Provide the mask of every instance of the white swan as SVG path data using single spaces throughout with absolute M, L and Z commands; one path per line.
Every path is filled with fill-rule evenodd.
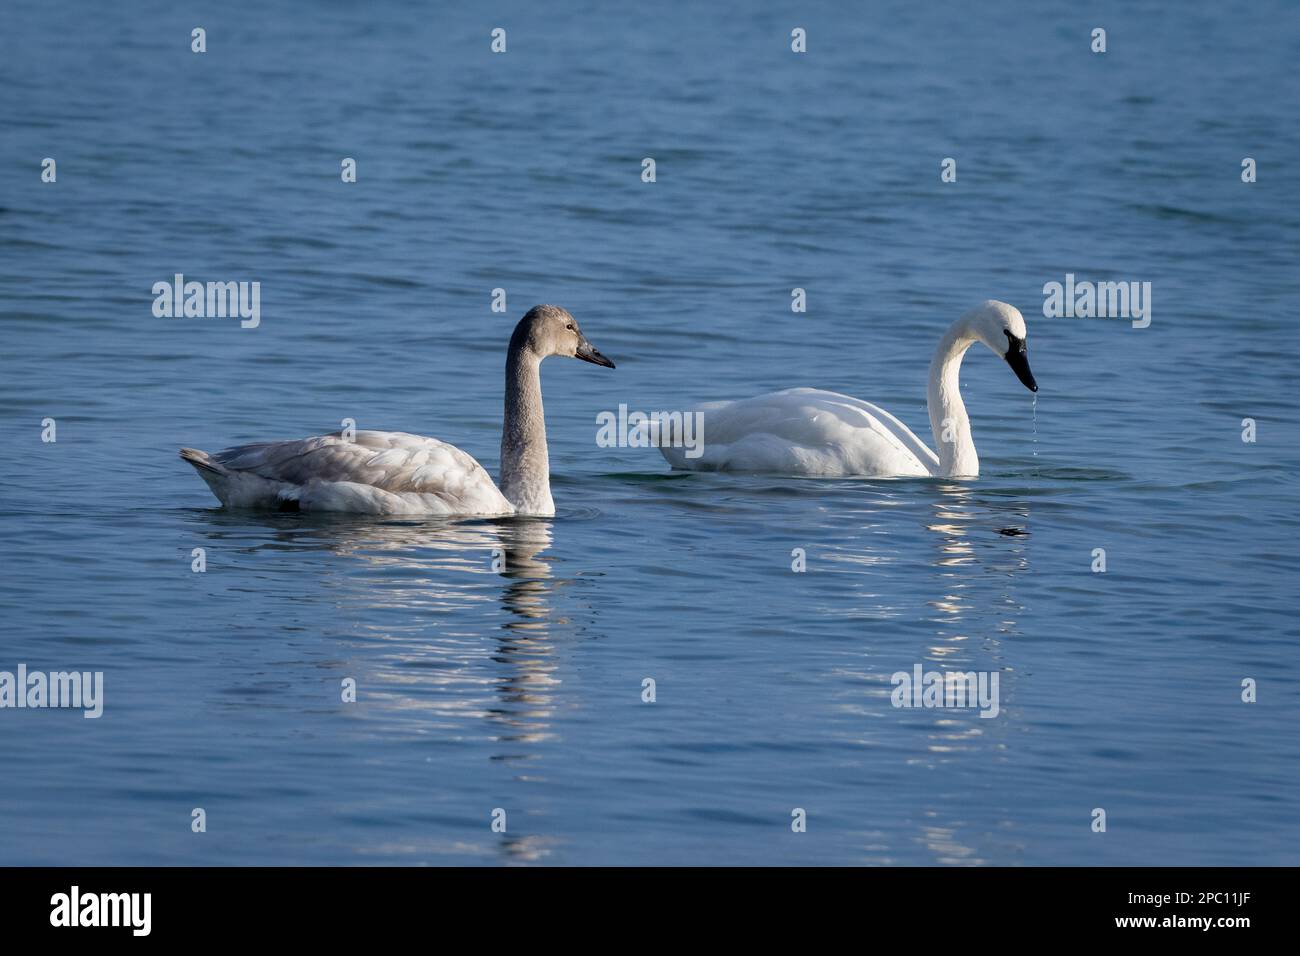
M 500 489 L 473 457 L 443 441 L 400 432 L 357 431 L 352 441 L 337 433 L 300 440 L 250 444 L 212 454 L 185 447 L 179 456 L 194 466 L 219 500 L 228 507 L 385 514 L 464 515 L 554 515 L 539 370 L 541 360 L 552 355 L 572 357 L 613 369 L 614 364 L 590 344 L 566 309 L 540 304 L 529 311 L 516 326 L 510 341 L 507 360 Z
M 959 371 L 965 351 L 978 340 L 1005 359 L 1025 387 L 1038 391 L 1027 360 L 1025 323 L 1020 311 L 1004 302 L 989 300 L 959 318 L 941 339 L 929 367 L 928 410 L 938 455 L 893 415 L 873 404 L 833 392 L 809 388 L 793 388 L 738 401 L 706 403 L 695 410 L 703 413 L 703 450 L 699 457 L 686 458 L 686 449 L 655 439 L 666 459 L 675 469 L 753 471 L 803 475 L 899 477 L 914 476 L 977 477 L 980 467 L 959 385 Z

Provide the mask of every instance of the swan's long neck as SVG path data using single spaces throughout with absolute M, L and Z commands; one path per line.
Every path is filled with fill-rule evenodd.
M 500 491 L 520 514 L 554 515 L 554 507 L 549 484 L 549 463 L 540 380 L 540 357 L 524 345 L 517 347 L 512 343 L 506 365 L 505 401 L 501 451 Z
M 979 473 L 979 463 L 965 407 L 960 394 L 959 379 L 962 359 L 966 351 L 977 339 L 964 322 L 959 321 L 948 330 L 936 349 L 929 369 L 928 408 L 937 453 L 940 460 L 939 475 L 945 477 L 976 477 Z

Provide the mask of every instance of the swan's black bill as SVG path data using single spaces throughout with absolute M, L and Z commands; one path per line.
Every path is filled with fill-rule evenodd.
M 1038 388 L 1034 377 L 1030 369 L 1027 358 L 1027 350 L 1025 340 L 1014 336 L 1008 331 L 1003 331 L 1009 341 L 1009 348 L 1004 357 L 1021 382 L 1032 392 L 1036 392 Z
M 577 348 L 575 354 L 576 358 L 607 368 L 615 368 L 615 364 L 601 353 L 584 338 Z

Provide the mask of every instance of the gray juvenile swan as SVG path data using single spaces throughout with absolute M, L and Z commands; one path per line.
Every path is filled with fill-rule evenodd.
M 611 369 L 615 364 L 591 345 L 568 310 L 543 304 L 531 309 L 516 326 L 508 348 L 499 490 L 483 467 L 471 456 L 452 445 L 435 439 L 399 432 L 357 431 L 351 441 L 338 433 L 299 440 L 248 444 L 212 454 L 185 447 L 179 457 L 193 465 L 219 500 L 229 507 L 410 515 L 555 515 L 549 484 L 549 464 L 540 381 L 540 363 L 550 355 L 573 357 Z

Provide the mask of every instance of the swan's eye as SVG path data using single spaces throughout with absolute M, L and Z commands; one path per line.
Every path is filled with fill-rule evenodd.
M 575 329 L 574 325 L 570 323 L 566 325 L 566 329 L 572 331 L 576 330 Z
M 1027 351 L 1025 339 L 1016 337 L 1009 329 L 1004 329 L 1004 334 L 1007 338 L 1009 343 L 1007 354 L 1008 356 L 1014 353 L 1024 353 Z

